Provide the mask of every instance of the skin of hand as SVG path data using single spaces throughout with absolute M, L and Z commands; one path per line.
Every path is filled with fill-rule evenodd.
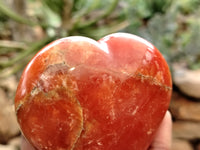
M 24 137 L 23 135 L 21 138 L 21 150 L 36 150 Z
M 171 141 L 172 137 L 171 139 L 172 133 L 172 119 L 171 115 L 169 111 L 167 111 L 162 121 L 160 126 L 157 131 L 154 139 L 152 143 L 148 149 L 149 150 L 170 150 L 171 148 Z M 22 137 L 21 148 L 21 150 L 37 150 L 29 143 L 28 143 L 24 137 Z
M 167 111 L 164 117 L 160 126 L 157 131 L 154 139 L 151 145 L 148 150 L 169 150 L 171 149 L 172 137 L 172 119 L 171 115 L 169 111 Z

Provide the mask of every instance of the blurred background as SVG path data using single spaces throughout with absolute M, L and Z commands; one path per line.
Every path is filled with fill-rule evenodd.
M 116 32 L 126 32 L 138 35 L 146 39 L 152 43 L 161 51 L 168 63 L 172 72 L 173 82 L 173 91 L 172 100 L 169 108 L 173 116 L 173 139 L 172 150 L 200 150 L 200 0 L 0 0 L 0 150 L 19 150 L 20 138 L 20 133 L 15 116 L 13 102 L 17 85 L 22 71 L 30 59 L 46 44 L 58 38 L 75 35 L 80 35 L 90 37 L 97 40 L 108 34 Z

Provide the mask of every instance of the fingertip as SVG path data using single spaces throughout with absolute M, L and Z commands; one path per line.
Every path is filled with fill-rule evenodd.
M 157 131 L 154 139 L 149 149 L 150 150 L 170 150 L 171 148 L 172 131 L 172 117 L 170 112 L 168 110 L 165 114 L 165 115 L 160 125 L 160 126 Z
M 23 137 L 25 136 L 21 136 L 21 150 L 37 150 Z

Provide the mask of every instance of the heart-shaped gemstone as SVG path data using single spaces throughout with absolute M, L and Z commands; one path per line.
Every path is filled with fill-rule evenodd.
M 162 55 L 152 44 L 137 36 L 125 33 L 117 33 L 106 36 L 97 42 L 89 38 L 77 36 L 69 37 L 57 40 L 47 46 L 37 53 L 24 70 L 16 93 L 15 104 L 16 112 L 19 124 L 23 133 L 30 143 L 39 150 L 146 150 L 150 144 L 159 125 L 168 107 L 170 100 L 172 83 L 168 66 Z

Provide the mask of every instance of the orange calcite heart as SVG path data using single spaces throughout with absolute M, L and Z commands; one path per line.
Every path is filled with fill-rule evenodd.
M 33 146 L 39 150 L 146 150 L 150 144 L 154 136 L 156 130 L 161 122 L 170 102 L 172 83 L 168 66 L 162 55 L 152 44 L 137 36 L 125 33 L 117 33 L 106 36 L 97 42 L 89 38 L 78 36 L 69 37 L 57 40 L 48 45 L 36 54 L 34 58 L 28 64 L 23 73 L 16 93 L 15 102 L 15 108 L 19 124 L 24 135 Z

